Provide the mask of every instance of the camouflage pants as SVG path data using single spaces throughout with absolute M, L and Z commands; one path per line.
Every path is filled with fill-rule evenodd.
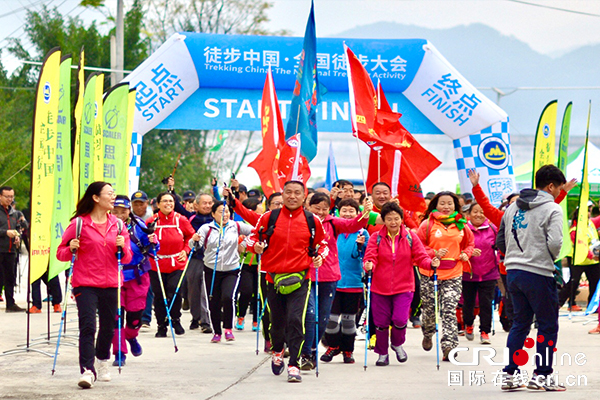
M 452 349 L 458 346 L 458 332 L 456 312 L 456 308 L 460 298 L 462 290 L 462 276 L 447 280 L 438 280 L 438 305 L 441 318 L 440 320 L 442 336 L 441 337 L 441 348 L 444 349 L 448 348 Z M 421 275 L 422 321 L 422 330 L 425 337 L 431 338 L 435 333 L 434 287 L 433 279 L 423 275 Z

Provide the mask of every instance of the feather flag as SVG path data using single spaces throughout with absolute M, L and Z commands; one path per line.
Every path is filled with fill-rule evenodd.
M 535 187 L 535 175 L 538 169 L 542 166 L 555 163 L 555 143 L 557 108 L 557 100 L 553 100 L 546 105 L 540 117 L 537 127 L 533 158 L 532 187 Z
M 328 190 L 332 190 L 333 185 L 338 179 L 337 167 L 333 151 L 333 147 L 331 141 L 329 147 L 329 152 L 327 166 L 326 177 L 325 182 L 325 186 Z
M 590 117 L 591 113 L 591 100 L 590 102 L 588 116 L 585 142 L 584 153 L 584 161 L 582 173 L 581 187 L 578 206 L 579 211 L 577 220 L 576 237 L 574 246 L 573 259 L 573 265 L 579 265 L 584 262 L 587 258 L 589 250 L 588 235 L 589 216 L 588 209 L 589 193 L 588 168 L 588 157 L 589 153 L 588 149 Z
M 569 102 L 566 107 L 563 117 L 559 149 L 558 166 L 565 175 L 567 174 L 567 162 L 570 125 L 572 102 Z M 565 198 L 560 204 L 563 211 L 563 243 L 557 260 L 560 260 L 572 253 L 573 245 L 570 236 L 569 222 L 567 206 L 567 202 Z

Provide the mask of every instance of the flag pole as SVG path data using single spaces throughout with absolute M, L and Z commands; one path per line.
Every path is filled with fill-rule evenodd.
M 300 160 L 301 150 L 301 141 L 300 136 L 302 135 L 298 135 L 298 129 L 301 106 L 299 104 L 298 109 L 295 134 L 297 136 L 298 144 L 296 151 L 296 155 L 295 157 L 292 175 L 292 180 L 298 180 L 299 160 Z
M 355 136 L 357 147 L 358 154 L 359 160 L 359 164 L 360 166 L 363 183 L 365 189 L 365 193 L 367 190 L 366 182 L 365 178 L 364 171 L 361 154 L 360 151 L 359 140 L 357 136 Z

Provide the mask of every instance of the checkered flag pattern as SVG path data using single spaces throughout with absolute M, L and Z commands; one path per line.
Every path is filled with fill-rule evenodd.
M 505 120 L 497 123 L 477 133 L 453 141 L 455 156 L 461 189 L 463 193 L 472 191 L 472 186 L 468 178 L 468 170 L 474 168 L 480 173 L 480 184 L 494 205 L 499 206 L 504 196 L 516 191 L 516 186 L 514 178 L 512 158 L 510 148 L 509 121 Z

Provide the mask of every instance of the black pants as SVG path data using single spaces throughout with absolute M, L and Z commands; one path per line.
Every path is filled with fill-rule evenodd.
M 474 309 L 477 296 L 479 300 L 479 307 L 480 311 L 479 315 L 480 321 L 480 332 L 491 333 L 492 309 L 492 301 L 496 285 L 496 280 L 492 280 L 477 282 L 471 282 L 462 280 L 463 308 L 463 315 L 465 326 L 472 326 L 474 323 Z
M 261 273 L 260 280 L 260 290 L 261 304 L 260 304 L 262 315 L 261 321 L 263 336 L 266 341 L 271 341 L 270 332 L 270 323 L 271 325 L 269 305 L 267 300 L 268 292 L 268 286 L 273 286 L 266 279 L 266 273 Z
M 238 290 L 239 295 L 237 307 L 237 317 L 245 317 L 249 304 L 251 308 L 253 316 L 253 322 L 257 322 L 257 304 L 256 300 L 258 296 L 257 290 L 258 278 L 258 271 L 256 265 L 243 264 L 241 272 Z
M 149 271 L 151 281 L 151 285 L 154 295 L 154 308 L 156 320 L 159 328 L 168 326 L 167 314 L 164 302 L 163 293 L 157 271 Z M 181 269 L 170 273 L 161 273 L 161 275 L 167 299 L 168 306 L 170 306 L 176 290 L 177 285 L 183 271 Z M 181 305 L 182 301 L 179 292 L 176 297 L 170 312 L 171 319 L 179 320 L 181 316 Z
M 56 276 L 49 281 L 48 280 L 48 273 L 46 272 L 42 277 L 32 283 L 31 286 L 32 299 L 33 305 L 40 309 L 42 308 L 41 287 L 41 283 L 44 282 L 47 288 L 47 294 L 52 297 L 52 304 L 55 305 L 62 303 L 62 292 L 58 276 Z
M 3 284 L 4 288 L 5 298 L 7 308 L 15 304 L 14 297 L 14 288 L 16 284 L 16 267 L 17 253 L 0 253 L 0 291 Z
M 571 305 L 575 303 L 576 291 L 577 291 L 582 274 L 585 273 L 589 283 L 588 305 L 592 298 L 600 279 L 600 264 L 582 265 L 578 265 L 576 266 L 572 265 L 572 259 L 569 257 L 567 258 L 571 275 L 569 282 L 563 286 L 559 293 L 559 306 L 563 305 L 567 299 L 570 299 L 569 304 Z
M 420 291 L 421 293 L 420 286 L 420 274 L 415 266 L 413 267 L 415 283 L 415 289 L 412 301 L 410 307 L 411 311 L 410 312 L 410 317 L 419 317 L 421 314 L 421 298 Z
M 110 348 L 114 332 L 114 327 L 117 310 L 117 288 L 78 287 L 73 289 L 73 293 L 78 307 L 79 331 L 79 359 L 81 374 L 86 369 L 95 372 L 94 363 L 94 356 L 101 360 L 106 360 L 110 358 Z M 96 315 L 98 315 L 99 323 L 98 336 L 94 347 L 94 341 L 96 330 Z
M 332 305 L 328 323 L 325 332 L 325 338 L 329 347 L 339 347 L 339 351 L 346 351 L 353 352 L 356 333 L 356 327 L 355 320 L 363 294 L 360 292 L 355 293 L 336 291 Z
M 204 274 L 204 264 L 202 260 L 194 257 L 191 258 L 186 275 L 188 294 L 187 298 L 190 306 L 190 312 L 192 319 L 202 323 L 208 324 L 210 323 L 208 314 L 207 297 L 208 296 L 205 289 Z
M 278 294 L 273 285 L 268 285 L 268 300 L 271 316 L 270 336 L 272 341 L 272 348 L 274 352 L 282 352 L 286 343 L 289 349 L 289 365 L 298 367 L 298 359 L 305 337 L 304 318 L 306 312 L 310 290 L 310 281 L 305 279 L 300 288 L 291 293 L 286 295 Z
M 205 266 L 204 274 L 206 289 L 209 294 L 209 312 L 212 328 L 215 334 L 222 335 L 221 322 L 224 329 L 233 329 L 233 322 L 235 306 L 235 295 L 239 281 L 240 274 L 240 270 L 226 271 L 215 271 Z M 214 282 L 211 299 L 210 295 L 211 285 L 213 278 L 214 271 Z

